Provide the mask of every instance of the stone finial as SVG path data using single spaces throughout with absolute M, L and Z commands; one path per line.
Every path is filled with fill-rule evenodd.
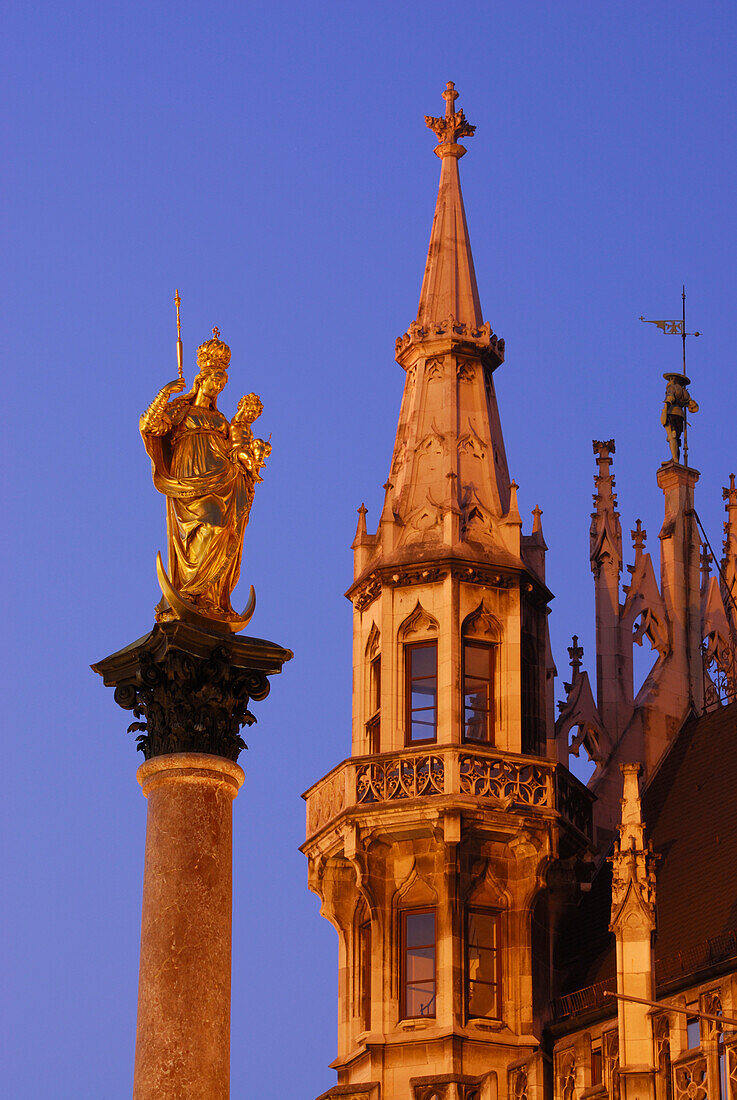
M 642 555 L 647 537 L 647 531 L 642 526 L 640 518 L 636 519 L 636 525 L 635 529 L 631 531 L 631 535 L 635 552 L 637 562 Z
M 506 522 L 513 524 L 517 524 L 521 527 L 522 523 L 521 516 L 519 512 L 517 492 L 519 488 L 518 484 L 513 479 L 509 486 L 509 506 L 507 514 L 505 518 Z
M 700 559 L 702 590 L 706 588 L 711 574 L 711 568 L 713 560 L 713 556 L 708 548 L 707 544 L 703 544 L 701 550 Z
M 456 112 L 454 108 L 455 100 L 459 97 L 453 81 L 449 81 L 443 94 L 446 103 L 445 116 L 440 118 L 425 116 L 426 125 L 438 136 L 438 144 L 434 151 L 439 157 L 450 156 L 459 158 L 465 154 L 466 149 L 458 143 L 458 139 L 471 136 L 475 133 L 476 127 L 468 123 L 462 110 Z
M 533 522 L 532 532 L 535 533 L 542 532 L 541 517 L 544 511 L 537 506 L 532 510 Z
M 583 647 L 578 644 L 578 635 L 572 635 L 572 646 L 568 647 L 568 651 L 570 659 L 570 663 L 573 673 L 573 681 L 579 675 L 584 653 Z
M 367 509 L 363 502 L 358 509 L 358 519 L 355 539 L 359 539 L 367 534 L 367 528 L 366 521 Z

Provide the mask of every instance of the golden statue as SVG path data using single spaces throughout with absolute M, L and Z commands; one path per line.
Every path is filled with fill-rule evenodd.
M 211 629 L 235 633 L 247 624 L 256 608 L 253 585 L 246 609 L 239 615 L 233 609 L 229 598 L 239 578 L 244 533 L 260 472 L 271 450 L 270 442 L 255 438 L 251 427 L 264 408 L 257 394 L 243 396 L 230 423 L 217 408 L 217 399 L 226 384 L 231 353 L 215 327 L 212 338 L 201 345 L 197 352 L 198 372 L 187 394 L 181 366 L 181 343 L 178 339 L 179 378 L 165 385 L 140 419 L 140 432 L 151 460 L 154 486 L 167 497 L 168 574 L 158 554 L 157 572 L 164 597 L 156 608 L 157 621 L 183 619 Z

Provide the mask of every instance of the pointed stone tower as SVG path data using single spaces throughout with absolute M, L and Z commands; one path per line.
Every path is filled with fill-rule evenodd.
M 619 1045 L 620 1085 L 623 1100 L 655 1100 L 654 1047 L 651 1009 L 648 1003 L 655 997 L 653 943 L 656 926 L 655 888 L 655 857 L 650 844 L 646 843 L 639 791 L 639 779 L 642 769 L 639 763 L 621 764 L 624 779 L 619 832 L 610 861 L 613 867 L 611 925 L 616 941 Z
M 352 755 L 306 793 L 309 882 L 340 937 L 338 1087 L 325 1095 L 380 1100 L 486 1100 L 507 1093 L 513 1075 L 524 1073 L 525 1090 L 542 1096 L 544 1068 L 539 1048 L 551 990 L 551 934 L 577 856 L 587 851 L 591 835 L 590 794 L 555 760 L 545 552 L 539 508 L 530 535 L 523 535 L 514 482 L 510 480 L 493 380 L 505 348 L 482 315 L 459 180 L 460 139 L 473 134 L 449 82 L 444 117 L 425 119 L 438 138 L 440 185 L 417 317 L 396 344 L 396 359 L 407 375 L 384 504 L 375 534 L 369 534 L 362 506 L 354 542 L 355 576 L 348 594 L 354 610 Z

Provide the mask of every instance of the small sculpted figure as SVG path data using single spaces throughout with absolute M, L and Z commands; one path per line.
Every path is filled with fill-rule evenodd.
M 180 378 L 165 385 L 140 419 L 140 432 L 151 460 L 154 485 L 167 499 L 168 575 L 159 560 L 159 578 L 165 597 L 155 609 L 158 622 L 179 618 L 208 621 L 217 629 L 234 631 L 246 624 L 256 604 L 252 589 L 247 611 L 240 616 L 232 609 L 230 597 L 239 577 L 244 533 L 260 473 L 272 445 L 253 437 L 252 425 L 264 408 L 255 393 L 242 398 L 231 423 L 217 408 L 217 400 L 226 383 L 231 352 L 214 328 L 213 337 L 197 349 L 198 372 L 188 393 L 180 394 L 186 385 Z
M 676 463 L 680 463 L 680 446 L 685 420 L 685 411 L 698 412 L 699 406 L 691 397 L 686 387 L 690 381 L 685 375 L 676 373 L 669 373 L 664 375 L 667 383 L 664 404 L 661 416 L 661 422 L 665 428 L 669 443 L 672 459 Z

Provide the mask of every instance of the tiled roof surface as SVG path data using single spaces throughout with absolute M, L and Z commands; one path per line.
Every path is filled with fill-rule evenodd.
M 653 847 L 659 858 L 656 869 L 658 927 L 655 946 L 656 978 L 665 982 L 677 973 L 686 975 L 704 962 L 704 953 L 698 950 L 709 940 L 725 940 L 725 934 L 737 928 L 737 702 L 685 724 L 643 795 L 643 815 Z M 611 895 L 611 866 L 605 862 L 578 908 L 564 928 L 559 943 L 559 964 L 566 974 L 564 992 L 574 991 L 615 976 L 614 937 L 608 930 Z

